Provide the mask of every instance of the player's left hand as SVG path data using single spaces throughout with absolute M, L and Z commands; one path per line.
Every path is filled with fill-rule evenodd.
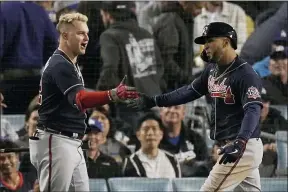
M 139 97 L 138 92 L 137 92 L 135 87 L 126 86 L 125 81 L 127 77 L 126 74 L 120 83 L 117 87 L 109 91 L 110 96 L 113 101 L 116 102 L 124 102 L 125 100 L 138 98 Z
M 232 144 L 225 145 L 225 146 L 220 148 L 219 155 L 223 155 L 219 162 L 219 164 L 233 163 L 237 161 L 237 160 L 241 158 L 245 150 L 246 146 L 246 141 L 240 139 L 236 139 Z

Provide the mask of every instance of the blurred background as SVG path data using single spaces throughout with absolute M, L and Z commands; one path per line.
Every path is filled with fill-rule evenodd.
M 262 79 L 263 83 L 262 95 L 264 104 L 261 115 L 261 136 L 264 146 L 264 154 L 260 168 L 263 191 L 287 191 L 287 178 L 288 84 L 287 60 L 288 56 L 287 40 L 287 2 L 283 1 L 142 1 L 119 1 L 115 2 L 87 1 L 0 1 L 0 86 L 1 100 L 0 113 L 1 120 L 0 135 L 1 139 L 0 148 L 29 148 L 28 139 L 36 128 L 38 117 L 38 101 L 39 85 L 42 68 L 58 46 L 58 34 L 55 27 L 61 14 L 69 12 L 79 12 L 88 16 L 89 42 L 85 55 L 79 56 L 78 60 L 85 82 L 85 87 L 94 90 L 103 90 L 114 88 L 121 80 L 124 75 L 128 74 L 128 84 L 151 96 L 171 91 L 191 82 L 200 75 L 206 64 L 199 58 L 203 47 L 193 43 L 194 38 L 202 34 L 204 26 L 211 22 L 220 21 L 225 22 L 234 27 L 238 34 L 237 53 L 250 64 Z M 152 147 L 166 151 L 175 156 L 180 166 L 179 174 L 172 174 L 174 191 L 199 190 L 216 161 L 218 144 L 209 139 L 209 119 L 210 109 L 209 98 L 204 97 L 185 105 L 163 108 L 156 108 L 151 111 L 136 112 L 119 105 L 112 104 L 98 107 L 87 111 L 87 124 L 95 128 L 93 132 L 85 136 L 84 143 L 88 173 L 91 180 L 91 191 L 120 190 L 137 190 L 141 188 L 152 191 L 164 191 L 166 185 L 173 185 L 152 169 L 148 174 L 145 162 L 141 161 L 139 166 L 145 168 L 147 174 L 140 176 L 130 167 L 132 158 L 140 149 L 149 144 L 142 129 L 153 125 L 159 128 L 159 132 L 164 134 L 160 139 L 155 131 L 155 143 Z M 29 159 L 29 152 L 15 153 L 0 153 L 0 173 L 1 181 L 16 171 L 26 176 L 21 187 L 21 191 L 39 191 L 36 172 Z M 159 179 L 138 181 L 139 185 L 132 185 L 128 177 L 138 176 Z M 171 169 L 169 162 L 163 168 Z

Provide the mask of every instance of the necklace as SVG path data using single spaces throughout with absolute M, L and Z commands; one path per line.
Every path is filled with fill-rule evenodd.
M 225 68 L 227 69 L 217 77 L 216 77 L 218 69 L 216 72 L 214 77 L 215 79 L 215 81 L 217 81 L 227 74 L 228 73 L 230 72 L 228 71 L 232 66 L 235 62 L 236 58 L 232 61 L 232 62 L 229 67 Z

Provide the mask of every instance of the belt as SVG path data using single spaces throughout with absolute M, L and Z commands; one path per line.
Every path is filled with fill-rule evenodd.
M 30 77 L 37 76 L 41 75 L 41 69 L 6 69 L 4 72 L 0 73 L 0 79 L 7 80 L 12 80 L 21 78 L 26 77 Z
M 67 136 L 67 137 L 80 139 L 81 135 L 81 134 L 71 132 L 67 131 L 60 131 L 53 129 L 45 127 L 37 127 L 37 129 L 42 130 L 46 132 L 60 135 Z

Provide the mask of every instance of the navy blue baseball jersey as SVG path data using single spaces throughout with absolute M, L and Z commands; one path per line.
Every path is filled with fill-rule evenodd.
M 76 93 L 78 91 L 84 89 L 84 83 L 82 75 L 80 70 L 77 64 L 73 64 L 69 58 L 67 57 L 65 53 L 57 49 L 47 62 L 44 68 L 40 83 L 39 99 L 40 107 L 38 111 L 39 113 L 39 119 L 38 126 L 45 126 L 49 128 L 61 131 L 65 131 L 83 134 L 86 128 L 85 120 L 86 118 L 86 114 L 78 109 L 76 105 L 69 102 L 68 98 L 68 94 L 72 92 Z
M 206 67 L 201 76 L 192 82 L 191 86 L 199 95 L 209 95 L 212 99 L 212 108 L 210 128 L 210 138 L 214 140 L 232 139 L 236 138 L 240 130 L 244 115 L 245 108 L 248 104 L 257 103 L 262 106 L 261 97 L 260 92 L 262 88 L 261 79 L 252 68 L 249 64 L 237 56 L 230 66 L 218 66 L 214 64 L 210 64 Z M 259 122 L 257 126 L 250 138 L 256 138 L 260 136 Z

